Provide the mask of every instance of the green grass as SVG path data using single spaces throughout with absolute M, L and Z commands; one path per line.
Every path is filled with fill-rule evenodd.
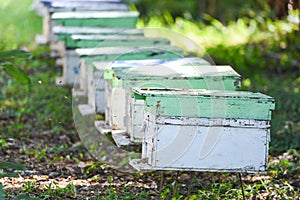
M 1 34 L 0 41 L 0 50 L 8 50 L 18 48 L 33 48 L 33 42 L 36 34 L 42 32 L 42 22 L 40 18 L 33 12 L 28 12 L 31 4 L 32 0 L 13 0 L 15 1 L 7 0 L 3 0 L 0 4 L 0 30 Z
M 35 34 L 41 33 L 41 19 L 27 11 L 31 1 L 19 1 L 6 0 L 0 2 L 0 29 L 3 34 L 0 35 L 0 51 L 21 47 L 32 50 L 32 58 L 28 60 L 16 60 L 16 65 L 29 75 L 32 84 L 19 84 L 1 71 L 2 77 L 0 99 L 0 153 L 4 159 L 24 164 L 29 171 L 37 170 L 38 175 L 48 176 L 49 182 L 42 187 L 37 178 L 33 178 L 26 182 L 19 188 L 14 190 L 4 189 L 7 198 L 13 198 L 20 194 L 19 199 L 84 199 L 88 197 L 96 199 L 190 199 L 241 199 L 241 192 L 239 182 L 236 174 L 226 173 L 194 173 L 191 183 L 191 193 L 187 198 L 187 191 L 189 175 L 183 172 L 176 184 L 174 180 L 174 172 L 165 172 L 165 183 L 160 193 L 158 187 L 148 188 L 152 185 L 159 184 L 161 176 L 158 172 L 131 175 L 117 172 L 91 158 L 77 138 L 72 116 L 72 106 L 71 93 L 69 89 L 55 86 L 55 78 L 61 75 L 60 70 L 55 67 L 54 60 L 49 57 L 49 47 L 36 47 L 33 42 Z M 255 37 L 251 34 L 248 21 L 246 19 L 231 23 L 226 29 L 235 35 L 235 41 L 229 40 L 226 31 L 222 33 L 223 25 L 212 19 L 212 25 L 208 26 L 193 24 L 183 19 L 178 19 L 172 28 L 179 30 L 182 25 L 184 33 L 204 46 L 215 61 L 220 64 L 231 64 L 244 78 L 243 85 L 244 89 L 261 92 L 274 96 L 277 102 L 276 110 L 273 114 L 271 152 L 269 170 L 265 175 L 243 175 L 246 199 L 295 199 L 299 197 L 300 187 L 299 182 L 300 167 L 299 134 L 300 130 L 299 117 L 299 93 L 300 75 L 295 72 L 292 60 L 300 60 L 297 53 L 299 46 L 299 40 L 296 36 L 295 31 L 288 33 L 280 31 L 286 22 L 266 22 L 267 26 L 271 24 L 278 28 L 278 38 L 274 37 L 277 33 L 268 31 L 263 24 L 255 30 Z M 70 177 L 77 181 L 68 183 L 63 188 L 54 181 Z M 267 40 L 261 42 L 260 35 L 268 34 Z M 58 178 L 49 179 L 51 174 L 59 173 Z M 96 186 L 84 186 L 85 182 L 96 184 Z M 19 5 L 23 2 L 24 6 L 16 6 L 12 3 Z M 9 170 L 6 172 L 22 172 Z M 255 22 L 260 25 L 265 22 Z M 71 172 L 72 167 L 76 173 Z M 75 183 L 80 180 L 80 184 Z

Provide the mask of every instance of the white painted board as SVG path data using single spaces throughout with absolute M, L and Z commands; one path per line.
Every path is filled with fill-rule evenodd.
M 158 116 L 153 116 L 146 119 L 145 138 L 143 144 L 143 158 L 147 160 L 147 164 L 156 168 L 165 169 L 189 169 L 193 171 L 221 171 L 244 172 L 255 173 L 266 172 L 268 159 L 268 145 L 270 141 L 269 121 L 262 122 L 254 120 L 253 125 L 249 124 L 244 126 L 234 123 L 232 125 L 224 126 L 215 125 L 205 126 L 192 122 L 196 119 L 184 119 L 188 121 L 181 123 L 177 123 L 183 119 L 168 118 L 165 124 L 159 123 L 155 120 L 151 121 Z M 203 122 L 222 124 L 221 120 L 217 122 L 207 119 Z M 152 115 L 147 112 L 145 116 Z M 230 124 L 230 119 L 226 122 Z M 200 118 L 198 121 L 202 121 Z M 244 122 L 246 125 L 248 122 Z
M 108 18 L 127 17 L 138 17 L 139 15 L 139 13 L 134 11 L 99 11 L 101 12 L 92 11 L 86 12 L 88 11 L 80 11 L 76 12 L 60 12 L 54 13 L 51 15 L 51 19 L 75 19 L 77 18 L 82 19 L 86 18 L 84 19 L 90 18 L 88 19 L 95 18 Z
M 63 59 L 63 77 L 64 81 L 66 84 L 67 85 L 73 86 L 75 82 L 75 79 L 79 77 L 80 69 L 79 71 L 80 59 L 78 56 L 74 51 L 75 50 L 67 50 L 65 55 Z

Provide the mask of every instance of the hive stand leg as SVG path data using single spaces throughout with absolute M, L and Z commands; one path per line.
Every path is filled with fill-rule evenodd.
M 193 171 L 190 171 L 189 173 L 190 175 L 188 183 L 188 186 L 187 197 L 189 197 L 191 192 L 191 184 L 193 179 L 193 175 L 194 175 Z
M 243 184 L 241 176 L 241 173 L 238 173 L 240 184 L 242 192 L 243 200 L 247 199 L 245 197 L 244 191 Z
M 160 186 L 159 191 L 161 194 L 163 186 L 164 182 L 164 171 L 161 171 L 160 174 Z
M 176 192 L 177 188 L 178 176 L 179 178 L 180 171 L 177 171 L 176 174 L 175 181 L 173 189 L 173 197 L 175 197 Z

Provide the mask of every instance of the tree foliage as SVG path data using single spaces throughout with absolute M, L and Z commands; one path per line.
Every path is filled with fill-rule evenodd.
M 188 19 L 199 20 L 197 19 L 206 20 L 203 18 L 204 14 L 208 14 L 213 17 L 224 23 L 243 17 L 253 17 L 258 16 L 265 17 L 269 17 L 273 19 L 279 19 L 283 17 L 287 16 L 288 12 L 293 9 L 299 9 L 300 5 L 300 0 L 262 0 L 264 1 L 256 0 L 249 1 L 239 0 L 225 0 L 227 1 L 219 0 L 187 0 L 183 1 L 179 0 L 166 0 L 162 1 L 158 0 L 134 0 L 137 10 L 141 13 L 141 17 L 147 22 L 151 16 L 159 16 L 163 17 L 167 11 L 174 19 L 177 17 L 183 17 Z

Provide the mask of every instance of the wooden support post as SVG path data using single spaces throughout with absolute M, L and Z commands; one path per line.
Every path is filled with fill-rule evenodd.
M 245 197 L 244 191 L 243 184 L 241 176 L 241 173 L 238 173 L 240 184 L 240 185 L 242 192 L 243 200 L 247 199 Z
M 176 174 L 175 181 L 173 189 L 173 196 L 171 197 L 175 197 L 176 192 L 177 188 L 178 176 L 179 178 L 180 171 L 177 171 Z

